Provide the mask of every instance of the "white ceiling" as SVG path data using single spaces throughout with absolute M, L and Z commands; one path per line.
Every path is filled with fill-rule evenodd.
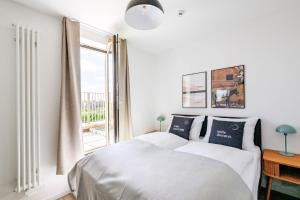
M 52 15 L 63 15 L 80 21 L 104 30 L 119 34 L 127 39 L 136 46 L 152 54 L 156 54 L 171 48 L 175 48 L 182 43 L 191 42 L 198 37 L 204 37 L 208 34 L 222 29 L 228 27 L 236 26 L 251 20 L 260 18 L 285 9 L 289 9 L 294 6 L 299 6 L 299 0 L 160 0 L 165 12 L 165 18 L 163 24 L 155 30 L 147 31 L 141 31 L 135 30 L 127 25 L 124 20 L 124 13 L 129 0 L 14 0 L 14 1 Z M 186 12 L 183 17 L 177 17 L 177 11 L 183 8 Z

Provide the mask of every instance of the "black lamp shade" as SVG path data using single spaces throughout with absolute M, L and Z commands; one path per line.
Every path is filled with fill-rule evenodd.
M 159 26 L 162 22 L 164 14 L 164 11 L 162 6 L 158 0 L 131 0 L 126 9 L 125 18 L 125 22 L 126 20 L 127 24 L 136 29 L 141 30 L 148 30 L 153 29 Z
M 159 1 L 155 0 L 131 0 L 126 9 L 126 12 L 131 8 L 138 5 L 150 5 L 154 6 L 158 8 L 164 13 L 163 7 L 162 6 Z

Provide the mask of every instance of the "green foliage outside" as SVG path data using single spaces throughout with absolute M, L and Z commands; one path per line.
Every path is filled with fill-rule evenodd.
M 105 120 L 105 115 L 104 108 L 99 108 L 101 109 L 94 110 L 84 109 L 86 110 L 81 110 L 81 118 L 82 122 L 88 123 L 91 122 L 101 121 Z

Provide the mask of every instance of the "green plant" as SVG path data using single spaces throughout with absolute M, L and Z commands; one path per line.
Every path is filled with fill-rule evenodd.
M 82 122 L 86 122 L 87 123 L 92 122 L 101 121 L 105 120 L 105 117 L 104 108 L 99 108 L 101 109 L 91 110 L 87 109 L 83 110 L 81 110 L 81 118 Z

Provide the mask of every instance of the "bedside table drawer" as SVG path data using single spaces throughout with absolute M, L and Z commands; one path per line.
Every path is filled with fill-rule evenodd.
M 277 163 L 272 162 L 268 161 L 264 161 L 264 169 L 265 173 L 269 174 L 267 175 L 275 176 L 279 176 L 279 164 Z

